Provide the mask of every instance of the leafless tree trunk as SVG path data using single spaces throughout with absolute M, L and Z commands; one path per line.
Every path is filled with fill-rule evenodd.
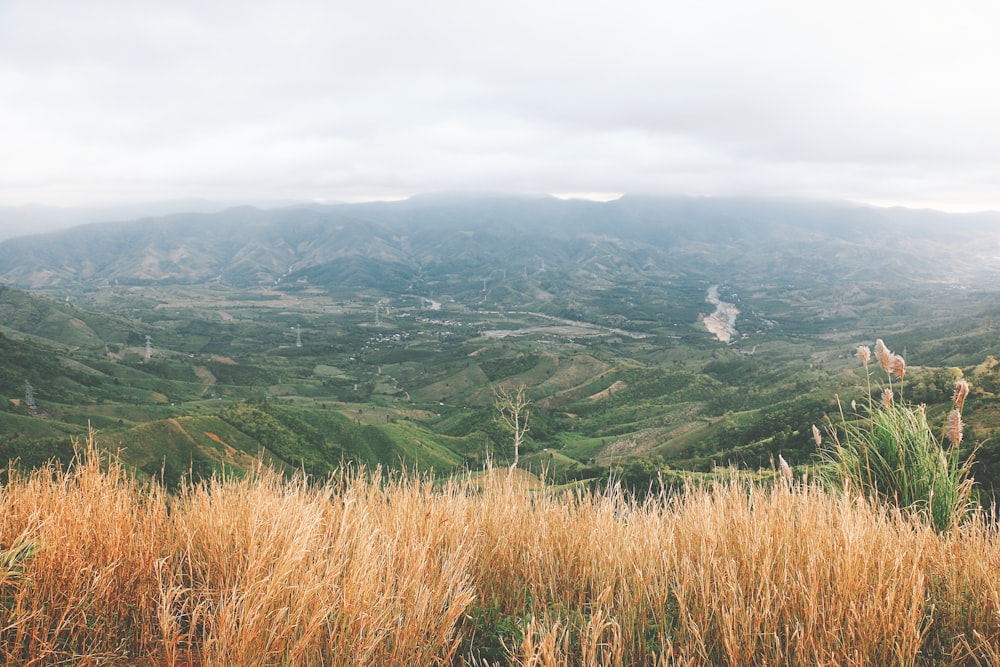
M 529 413 L 528 407 L 529 402 L 525 394 L 525 388 L 523 384 L 511 390 L 500 385 L 494 388 L 495 403 L 498 413 L 498 421 L 512 434 L 514 451 L 514 459 L 509 468 L 512 473 L 519 461 L 519 452 L 525 436 L 529 429 L 528 425 Z

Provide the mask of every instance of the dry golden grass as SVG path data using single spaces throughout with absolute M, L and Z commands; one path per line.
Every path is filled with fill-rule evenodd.
M 424 665 L 484 662 L 524 665 L 994 665 L 1000 654 L 1000 541 L 995 522 L 982 515 L 941 534 L 901 511 L 783 481 L 771 489 L 735 482 L 636 505 L 617 495 L 560 495 L 524 485 L 502 473 L 437 484 L 412 476 L 393 479 L 349 473 L 321 487 L 283 478 L 263 468 L 244 480 L 219 480 L 188 486 L 171 495 L 130 478 L 115 462 L 102 464 L 91 451 L 69 469 L 14 475 L 0 495 L 0 621 L 0 656 L 5 664 L 288 665 Z

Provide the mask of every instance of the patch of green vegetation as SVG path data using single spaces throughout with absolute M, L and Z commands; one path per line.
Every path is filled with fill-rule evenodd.
M 5 286 L 0 284 L 0 321 L 5 329 L 61 345 L 97 349 L 103 348 L 105 342 L 111 340 L 122 340 L 131 325 L 123 320 L 92 312 Z
M 581 289 L 574 300 L 557 294 L 533 311 L 512 307 L 539 289 L 521 276 L 502 291 L 496 284 L 467 304 L 443 300 L 444 311 L 421 310 L 416 297 L 336 286 L 280 292 L 263 288 L 240 290 L 223 285 L 154 286 L 91 292 L 104 312 L 119 312 L 134 319 L 95 318 L 50 301 L 27 310 L 23 326 L 38 326 L 38 314 L 70 315 L 87 324 L 102 344 L 74 350 L 49 338 L 0 332 L 0 414 L 18 419 L 0 423 L 0 433 L 23 452 L 48 438 L 64 442 L 90 424 L 98 428 L 107 447 L 135 450 L 137 468 L 174 479 L 249 465 L 243 456 L 263 452 L 285 466 L 323 477 L 345 462 L 390 468 L 413 467 L 443 475 L 459 466 L 479 467 L 487 455 L 502 463 L 512 454 L 508 435 L 495 425 L 493 386 L 524 384 L 533 405 L 521 461 L 538 472 L 545 466 L 568 483 L 606 476 L 610 468 L 645 458 L 682 476 L 724 464 L 767 468 L 778 453 L 794 465 L 809 464 L 816 450 L 808 429 L 829 411 L 835 393 L 864 380 L 850 363 L 850 347 L 865 331 L 838 330 L 859 313 L 875 313 L 889 301 L 889 292 L 869 291 L 850 300 L 856 315 L 825 316 L 812 300 L 817 292 L 765 284 L 742 290 L 735 281 L 721 293 L 739 304 L 748 337 L 726 347 L 713 340 L 698 322 L 708 281 L 694 276 L 670 278 L 668 292 L 655 289 L 662 279 L 635 277 L 608 282 L 602 289 Z M 935 315 L 931 340 L 921 340 L 919 331 L 899 333 L 928 365 L 910 372 L 905 390 L 907 399 L 928 404 L 929 415 L 948 400 L 948 385 L 963 374 L 990 396 L 1000 391 L 998 365 L 987 358 L 991 319 L 973 327 L 971 317 L 952 327 Z M 481 336 L 483 330 L 547 327 L 558 325 L 538 312 L 594 323 L 575 335 L 527 334 L 500 340 Z M 983 404 L 969 408 L 967 432 L 983 440 L 1000 431 L 1000 413 Z M 1000 447 L 986 442 L 974 474 L 990 486 L 1000 479 Z M 215 417 L 221 408 L 231 435 L 195 427 L 186 438 L 169 420 Z M 928 310 L 913 299 L 883 319 L 902 329 L 906 315 Z M 33 414 L 20 404 L 27 378 L 44 413 Z M 553 272 L 540 276 L 553 291 L 570 284 Z M 154 339 L 154 357 L 144 359 L 145 335 Z M 372 320 L 375 303 L 387 304 L 377 327 Z M 223 447 L 203 433 L 212 432 L 234 448 Z M 507 299 L 503 315 L 489 298 Z M 304 346 L 294 345 L 299 326 Z M 920 293 L 938 306 L 940 297 Z M 940 357 L 955 363 L 933 366 Z M 609 330 L 622 327 L 636 337 Z
M 504 379 L 527 372 L 537 364 L 540 356 L 533 354 L 519 354 L 515 356 L 483 360 L 479 365 L 488 379 L 492 382 Z
M 882 340 L 877 339 L 874 354 L 877 364 L 872 363 L 872 350 L 865 345 L 857 348 L 857 356 L 864 365 L 867 393 L 861 402 L 853 401 L 849 412 L 840 407 L 838 422 L 827 418 L 827 432 L 832 441 L 821 449 L 827 482 L 841 490 L 850 487 L 878 500 L 914 512 L 937 530 L 943 531 L 958 525 L 973 506 L 974 498 L 971 474 L 974 452 L 965 456 L 961 446 L 965 436 L 962 411 L 971 392 L 971 385 L 964 379 L 955 380 L 953 399 L 944 421 L 944 436 L 951 444 L 946 448 L 929 425 L 927 405 L 905 402 L 902 397 L 906 367 L 904 358 L 890 351 Z M 885 387 L 877 397 L 873 382 L 872 367 L 878 365 L 885 373 Z M 975 370 L 986 374 L 996 365 L 995 360 L 986 360 Z M 813 425 L 815 439 L 822 437 L 820 431 Z
M 363 408 L 353 421 L 336 410 L 294 408 L 265 403 L 237 403 L 222 410 L 220 416 L 293 468 L 300 468 L 311 475 L 324 478 L 346 463 L 357 463 L 372 468 L 379 466 L 386 469 L 409 469 L 449 471 L 462 463 L 463 457 L 448 445 L 467 448 L 467 442 L 461 438 L 449 438 L 435 434 L 410 423 L 388 421 L 381 425 L 361 423 Z
M 592 460 L 602 448 L 606 446 L 611 438 L 573 437 L 577 434 L 565 434 L 561 440 L 562 444 L 559 450 L 562 454 L 578 462 L 586 462 Z
M 199 479 L 222 473 L 244 473 L 260 462 L 283 467 L 282 462 L 276 459 L 255 441 L 215 416 L 189 416 L 151 421 L 127 429 L 97 433 L 97 441 L 100 446 L 117 454 L 123 462 L 149 476 L 159 478 L 169 487 L 173 487 L 185 478 Z

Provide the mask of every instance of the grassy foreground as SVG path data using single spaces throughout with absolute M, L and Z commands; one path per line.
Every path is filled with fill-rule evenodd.
M 417 665 L 483 663 L 529 665 L 934 665 L 996 664 L 1000 657 L 1000 535 L 981 514 L 942 534 L 901 512 L 800 484 L 763 488 L 734 483 L 635 505 L 615 495 L 559 495 L 503 473 L 444 484 L 407 476 L 388 481 L 347 474 L 320 488 L 264 470 L 246 479 L 205 482 L 169 495 L 88 452 L 70 469 L 16 474 L 0 495 L 0 658 L 5 664 L 286 665 Z

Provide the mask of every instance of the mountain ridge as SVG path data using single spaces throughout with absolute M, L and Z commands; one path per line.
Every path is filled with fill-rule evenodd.
M 324 275 L 356 275 L 355 284 L 368 280 L 376 265 L 392 276 L 416 278 L 429 269 L 443 275 L 448 263 L 465 262 L 481 272 L 560 267 L 565 261 L 583 262 L 582 251 L 560 259 L 557 245 L 589 243 L 610 255 L 645 253 L 647 264 L 656 264 L 659 272 L 722 273 L 763 280 L 771 276 L 820 274 L 833 279 L 861 280 L 870 266 L 895 274 L 896 279 L 921 281 L 919 267 L 933 261 L 937 279 L 971 281 L 997 278 L 1000 237 L 987 226 L 1000 221 L 1000 214 L 954 214 L 831 203 L 744 199 L 665 198 L 630 195 L 608 202 L 511 197 L 419 198 L 397 202 L 297 206 L 268 210 L 244 206 L 213 213 L 175 214 L 126 222 L 97 223 L 0 242 L 0 281 L 23 288 L 95 287 L 111 284 L 163 284 L 220 281 L 243 287 L 302 280 L 322 283 Z

